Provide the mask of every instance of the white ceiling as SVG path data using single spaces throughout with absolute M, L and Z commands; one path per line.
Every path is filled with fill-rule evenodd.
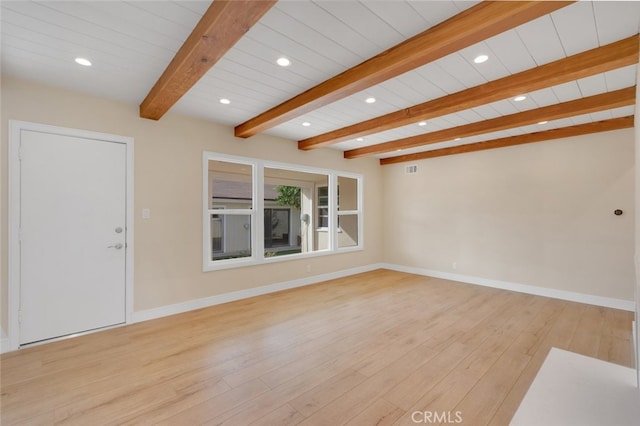
M 173 111 L 235 126 L 351 67 L 475 5 L 476 1 L 412 1 L 396 0 L 374 1 L 301 1 L 281 0 L 173 107 Z M 34 2 L 1 0 L 2 73 L 139 105 L 211 3 L 207 1 L 51 1 Z M 638 33 L 640 21 L 640 1 L 581 1 L 412 71 L 273 128 L 266 133 L 299 140 L 433 99 L 619 40 Z M 360 142 L 354 140 L 335 144 L 332 148 L 346 150 L 492 118 L 631 86 L 636 83 L 636 65 L 527 94 L 527 100 L 517 103 L 510 99 L 428 120 L 425 126 L 411 125 L 369 136 Z M 633 106 L 613 110 L 406 150 L 402 154 L 527 133 L 634 114 Z M 74 57 L 90 58 L 94 66 L 87 68 L 75 64 Z M 472 59 L 480 53 L 489 54 L 490 60 L 477 66 Z M 281 56 L 287 56 L 293 64 L 285 69 L 274 62 Z M 230 98 L 231 105 L 220 105 L 219 98 Z M 363 99 L 374 96 L 378 101 L 368 105 Z M 388 153 L 378 157 L 388 157 L 401 153 Z M 301 126 L 304 121 L 311 123 L 309 127 Z

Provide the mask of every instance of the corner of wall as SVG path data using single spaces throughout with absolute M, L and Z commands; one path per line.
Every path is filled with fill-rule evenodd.
M 635 302 L 631 300 L 625 300 L 548 288 L 484 278 L 425 269 L 385 263 L 382 267 L 392 270 L 454 281 L 517 292 L 564 300 L 610 308 L 624 310 L 633 312 L 636 308 Z

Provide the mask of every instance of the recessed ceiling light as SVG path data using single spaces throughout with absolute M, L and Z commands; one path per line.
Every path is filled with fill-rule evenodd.
M 517 102 L 518 102 L 522 101 L 526 99 L 526 96 L 524 95 L 519 95 L 512 99 Z
M 483 54 L 481 54 L 474 59 L 474 63 L 479 64 L 487 61 L 488 60 L 488 56 Z
M 376 102 L 376 99 L 374 97 L 370 97 L 366 99 L 365 102 L 371 104 Z
M 364 140 L 364 138 L 358 138 L 355 140 L 360 142 Z
M 545 124 L 549 122 L 545 120 L 543 121 L 538 122 L 539 125 Z
M 309 122 L 304 122 L 303 121 L 302 126 L 308 127 L 311 126 L 311 123 Z
M 91 61 L 85 58 L 79 57 L 77 58 L 75 58 L 75 62 L 83 66 L 87 66 L 87 67 L 92 65 Z
M 221 103 L 227 105 L 231 103 L 232 102 L 228 99 L 226 98 L 222 98 L 218 101 Z
M 424 121 L 422 121 L 417 124 L 420 126 L 425 126 L 427 123 Z
M 290 65 L 291 63 L 291 62 L 288 58 L 284 57 L 279 57 L 276 62 L 279 66 L 286 67 Z

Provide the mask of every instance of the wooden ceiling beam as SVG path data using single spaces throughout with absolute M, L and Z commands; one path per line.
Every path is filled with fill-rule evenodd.
M 278 105 L 235 127 L 235 136 L 247 138 L 299 116 L 375 85 L 508 30 L 545 15 L 574 2 L 572 1 L 516 1 L 510 2 L 484 1 L 443 22 L 409 39 Z
M 381 159 L 379 164 L 386 165 L 459 154 L 526 144 L 602 132 L 634 127 L 634 115 L 624 117 L 589 123 L 544 131 L 509 137 L 451 147 Z
M 158 120 L 247 32 L 276 2 L 276 0 L 215 0 L 207 10 L 190 35 L 179 50 L 139 107 L 140 117 Z
M 484 134 L 537 123 L 541 121 L 555 120 L 615 108 L 627 106 L 635 104 L 635 86 L 627 88 L 566 102 L 477 122 L 433 132 L 350 150 L 344 152 L 344 157 L 350 159 L 379 154 L 441 142 L 452 140 L 458 137 L 462 138 Z
M 332 131 L 302 140 L 298 142 L 299 149 L 307 150 L 321 147 L 351 139 L 385 131 L 437 117 L 461 111 L 527 93 L 613 70 L 638 63 L 638 53 L 639 49 L 638 34 L 628 38 L 566 58 L 449 95 Z

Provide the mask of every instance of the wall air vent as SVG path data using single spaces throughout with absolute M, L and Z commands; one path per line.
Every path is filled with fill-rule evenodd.
M 416 174 L 417 172 L 417 165 L 409 165 L 405 166 L 405 174 Z

